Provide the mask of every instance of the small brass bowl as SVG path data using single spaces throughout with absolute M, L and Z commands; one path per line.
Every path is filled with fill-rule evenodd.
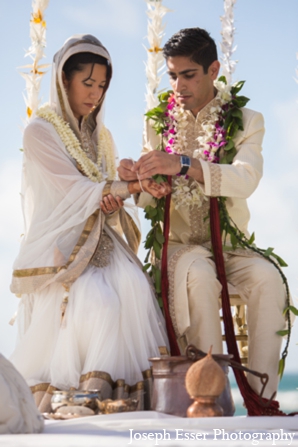
M 90 408 L 96 412 L 98 409 L 98 403 L 101 399 L 101 395 L 99 390 L 89 390 L 85 391 L 73 390 L 66 391 L 54 391 L 51 400 L 51 407 L 54 413 L 61 407 L 64 406 L 82 406 Z
M 127 398 L 129 399 L 123 399 L 115 400 L 107 399 L 103 401 L 99 402 L 99 408 L 100 412 L 106 414 L 110 414 L 124 412 L 136 411 L 138 404 L 139 401 L 136 399 Z

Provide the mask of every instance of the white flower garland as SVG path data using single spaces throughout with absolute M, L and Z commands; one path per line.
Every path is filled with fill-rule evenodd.
M 38 110 L 36 114 L 39 117 L 51 123 L 59 135 L 69 154 L 77 161 L 85 175 L 91 180 L 99 183 L 105 180 L 116 180 L 116 168 L 112 143 L 110 133 L 103 125 L 98 140 L 98 153 L 96 165 L 92 160 L 90 160 L 82 148 L 78 139 L 67 122 L 66 122 L 47 105 Z M 103 156 L 105 158 L 107 175 L 105 179 L 101 169 Z
M 217 125 L 220 116 L 223 112 L 222 107 L 230 102 L 232 98 L 231 93 L 231 85 L 228 85 L 221 81 L 215 80 L 214 85 L 218 92 L 219 105 L 210 108 L 210 112 L 207 119 L 202 124 L 202 130 L 197 140 L 199 144 L 199 149 L 195 150 L 193 156 L 209 162 L 217 162 L 216 155 L 219 148 L 226 143 L 224 130 Z M 183 107 L 178 103 L 173 94 L 169 99 L 169 105 L 167 106 L 168 122 L 167 130 L 163 134 L 167 139 L 165 151 L 172 154 L 184 154 L 187 146 L 187 141 L 186 137 L 187 131 L 187 116 Z M 181 206 L 186 206 L 190 208 L 196 206 L 201 207 L 204 201 L 208 200 L 204 193 L 200 184 L 194 180 L 189 184 L 188 176 L 179 176 L 174 181 L 172 197 L 176 210 Z

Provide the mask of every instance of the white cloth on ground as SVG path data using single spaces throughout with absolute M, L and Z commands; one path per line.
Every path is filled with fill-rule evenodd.
M 43 431 L 44 425 L 44 421 L 42 416 L 36 407 L 31 391 L 26 383 L 24 379 L 16 369 L 4 356 L 0 354 L 0 434 L 16 434 L 39 433 Z

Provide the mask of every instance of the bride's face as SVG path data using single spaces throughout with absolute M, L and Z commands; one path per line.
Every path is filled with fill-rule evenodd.
M 64 72 L 62 73 L 64 86 L 68 97 L 69 104 L 75 117 L 80 120 L 82 116 L 88 115 L 99 102 L 104 92 L 104 88 L 107 81 L 107 69 L 105 65 L 91 64 L 92 63 L 83 65 L 83 70 L 74 73 L 70 80 L 66 79 Z

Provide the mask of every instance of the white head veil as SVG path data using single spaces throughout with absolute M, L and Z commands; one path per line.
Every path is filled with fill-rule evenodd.
M 64 87 L 62 77 L 62 70 L 65 63 L 72 55 L 84 52 L 89 52 L 103 57 L 107 60 L 111 67 L 111 74 L 112 72 L 112 67 L 110 55 L 106 49 L 98 39 L 91 35 L 78 34 L 67 39 L 63 46 L 54 56 L 53 61 L 50 97 L 50 105 L 64 120 L 68 122 L 73 130 L 79 138 L 79 132 L 78 123 L 74 116 L 69 104 L 67 96 Z M 103 120 L 103 111 L 104 97 L 103 97 L 98 107 L 90 115 L 90 119 L 95 118 L 98 134 Z

